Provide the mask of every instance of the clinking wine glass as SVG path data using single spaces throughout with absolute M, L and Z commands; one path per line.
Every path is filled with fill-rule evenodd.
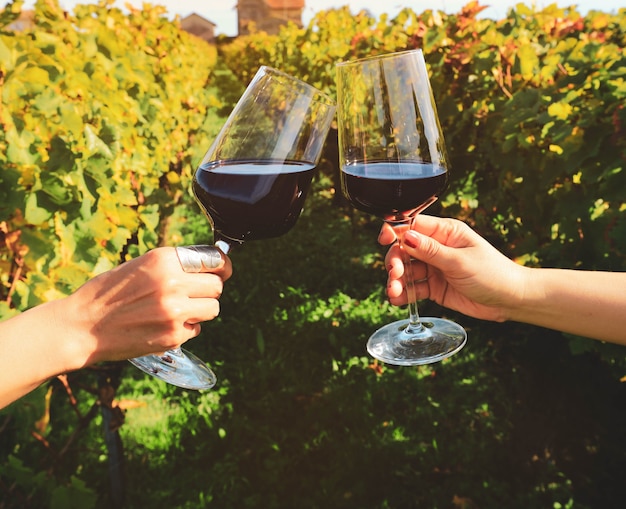
M 423 55 L 420 49 L 359 59 L 337 64 L 337 113 L 342 192 L 355 208 L 379 216 L 394 229 L 398 238 L 409 228 L 413 217 L 431 205 L 446 188 L 448 180 L 448 162 L 442 133 Z M 465 345 L 467 337 L 465 330 L 454 322 L 439 318 L 419 318 L 410 261 L 400 241 L 405 268 L 405 284 L 409 299 L 409 318 L 386 325 L 377 330 L 368 340 L 367 349 L 372 356 L 386 363 L 405 366 L 433 363 L 455 354 Z
M 212 225 L 215 245 L 225 253 L 229 252 L 233 245 L 240 245 L 247 241 L 271 238 L 285 234 L 293 227 L 299 217 L 335 111 L 335 103 L 319 90 L 287 74 L 263 65 L 255 75 L 198 167 L 193 180 L 193 193 Z M 140 369 L 171 384 L 193 389 L 209 389 L 216 383 L 216 377 L 204 362 L 189 352 L 180 348 L 161 355 L 150 355 L 130 360 Z

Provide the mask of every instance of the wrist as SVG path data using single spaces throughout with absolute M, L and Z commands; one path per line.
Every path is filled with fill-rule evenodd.
M 57 357 L 61 372 L 75 371 L 97 361 L 94 357 L 96 353 L 94 348 L 88 320 L 84 315 L 85 311 L 84 307 L 77 306 L 72 295 L 65 298 L 45 304 L 47 308 L 47 316 L 52 328 L 55 341 L 55 350 L 53 354 Z
M 530 317 L 536 312 L 537 306 L 545 305 L 546 298 L 542 278 L 544 272 L 540 269 L 518 265 L 517 291 L 511 291 L 511 298 L 506 307 L 507 320 L 527 323 L 531 322 Z

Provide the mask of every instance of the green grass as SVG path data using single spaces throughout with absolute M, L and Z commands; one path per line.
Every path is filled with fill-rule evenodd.
M 468 346 L 453 358 L 432 366 L 401 368 L 379 365 L 365 353 L 366 337 L 380 324 L 405 316 L 406 310 L 390 306 L 385 299 L 384 249 L 376 243 L 379 222 L 334 203 L 330 179 L 323 173 L 316 180 L 300 221 L 290 233 L 277 239 L 249 243 L 231 252 L 235 274 L 226 284 L 219 318 L 203 325 L 203 333 L 185 346 L 212 365 L 219 379 L 214 390 L 203 393 L 179 389 L 149 377 L 125 362 L 109 366 L 113 385 L 120 380 L 115 399 L 128 408 L 118 430 L 123 450 L 121 469 L 127 509 L 160 508 L 198 509 L 203 508 L 397 508 L 619 508 L 626 498 L 626 485 L 621 481 L 626 467 L 626 384 L 619 382 L 620 371 L 593 352 L 572 355 L 569 341 L 558 333 L 518 324 L 494 324 L 461 317 L 426 301 L 419 305 L 422 315 L 445 315 L 460 322 L 469 332 Z M 66 507 L 49 496 L 58 489 L 84 491 L 76 479 L 97 495 L 96 509 L 111 508 L 110 472 L 100 413 L 83 428 L 57 382 L 52 400 L 52 428 L 48 430 L 49 450 L 28 436 L 32 416 L 3 421 L 0 449 L 24 462 L 22 466 L 0 464 L 0 507 Z M 176 211 L 171 233 L 185 243 L 210 242 L 210 228 L 193 203 Z M 95 373 L 85 370 L 70 377 L 83 416 L 94 402 Z M 21 478 L 19 490 L 8 484 Z
M 453 315 L 430 303 L 422 303 L 423 314 L 449 314 L 469 330 L 469 343 L 460 354 L 441 364 L 416 368 L 379 367 L 365 352 L 366 337 L 379 324 L 405 315 L 406 310 L 389 307 L 384 298 L 383 249 L 376 242 L 378 222 L 333 205 L 328 181 L 322 175 L 298 225 L 283 238 L 248 244 L 231 252 L 235 273 L 225 287 L 220 318 L 204 326 L 202 335 L 187 346 L 213 366 L 218 376 L 217 394 L 197 394 L 169 388 L 156 381 L 124 381 L 119 397 L 136 397 L 148 406 L 129 411 L 123 434 L 127 457 L 128 507 L 393 508 L 444 508 L 458 506 L 492 508 L 567 507 L 617 507 L 626 493 L 620 478 L 626 464 L 623 447 L 626 412 L 624 388 L 608 367 L 592 355 L 572 356 L 561 334 L 515 324 L 488 324 Z

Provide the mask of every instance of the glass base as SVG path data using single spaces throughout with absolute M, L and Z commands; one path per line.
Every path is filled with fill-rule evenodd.
M 427 317 L 429 318 L 421 318 L 422 327 L 413 332 L 407 330 L 409 323 L 408 319 L 397 321 L 378 329 L 370 338 L 367 345 L 368 352 L 375 358 L 389 364 L 404 366 L 420 365 L 438 362 L 459 352 L 467 341 L 466 331 L 459 325 L 454 322 L 444 319 Z
M 188 351 L 181 349 L 176 349 L 168 351 L 161 355 L 147 355 L 129 360 L 133 365 L 145 372 L 172 385 L 188 389 L 199 390 L 212 388 L 217 383 L 217 377 L 209 367 L 203 361 L 193 354 Z

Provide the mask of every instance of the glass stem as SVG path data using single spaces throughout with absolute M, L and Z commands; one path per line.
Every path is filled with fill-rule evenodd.
M 410 220 L 405 223 L 397 224 L 393 226 L 395 232 L 397 237 L 397 241 L 400 248 L 401 255 L 404 266 L 404 282 L 407 294 L 409 315 L 409 323 L 404 332 L 411 334 L 420 332 L 424 329 L 419 316 L 413 273 L 413 268 L 410 255 L 406 251 L 402 241 L 403 235 L 410 227 Z

